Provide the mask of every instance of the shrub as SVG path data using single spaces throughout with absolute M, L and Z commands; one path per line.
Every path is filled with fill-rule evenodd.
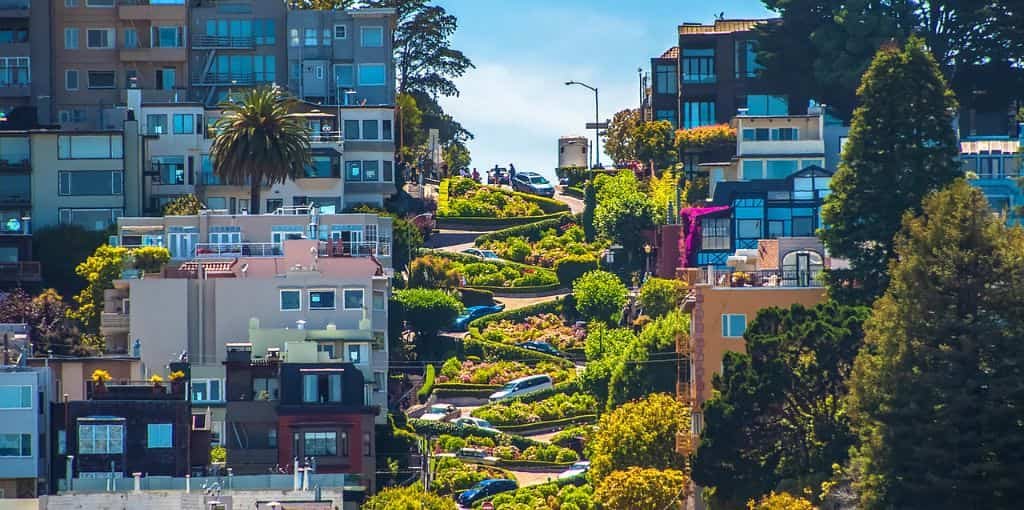
M 640 289 L 640 303 L 645 315 L 656 318 L 678 309 L 685 297 L 686 287 L 684 282 L 677 280 L 657 278 L 649 278 Z
M 470 255 L 442 252 L 428 252 L 415 260 L 410 266 L 410 287 L 462 286 L 485 287 L 526 287 L 552 285 L 557 284 L 557 278 L 552 270 L 545 269 L 512 262 L 501 262 L 483 261 Z
M 518 238 L 514 238 L 506 248 L 505 253 L 506 258 L 518 262 L 524 262 L 527 256 L 531 255 L 531 247 L 525 240 Z
M 507 228 L 484 234 L 476 238 L 475 242 L 476 246 L 483 246 L 487 243 L 494 241 L 502 241 L 512 238 L 523 238 L 531 242 L 539 240 L 545 231 L 558 228 L 566 222 L 572 219 L 572 215 L 566 214 L 556 218 L 546 219 L 522 225 Z
M 146 246 L 131 250 L 129 253 L 134 260 L 134 267 L 139 270 L 146 273 L 154 273 L 159 272 L 170 259 L 170 254 L 167 248 L 155 246 Z
M 587 273 L 575 281 L 573 291 L 578 311 L 587 319 L 608 323 L 616 323 L 620 320 L 623 307 L 626 302 L 628 291 L 621 281 L 614 274 L 598 270 Z
M 211 463 L 219 463 L 226 462 L 227 452 L 226 448 L 222 446 L 212 447 L 209 454 Z
M 441 329 L 450 325 L 462 310 L 462 305 L 458 300 L 448 293 L 440 290 L 414 288 L 394 292 L 396 302 L 401 305 L 404 316 L 414 330 L 421 336 L 433 336 Z
M 488 306 L 494 304 L 494 293 L 488 290 L 468 288 L 460 288 L 459 291 L 460 299 L 464 306 Z
M 459 276 L 455 269 L 455 263 L 449 259 L 430 255 L 426 255 L 417 258 L 409 264 L 409 287 L 434 289 L 441 288 L 451 288 L 459 285 Z
M 435 369 L 433 364 L 427 364 L 425 368 L 425 372 L 423 386 L 417 391 L 417 399 L 421 404 L 426 402 L 432 392 L 435 381 Z
M 450 380 L 457 377 L 462 368 L 462 363 L 458 358 L 452 357 L 443 363 L 441 370 L 442 375 Z
M 577 393 L 572 395 L 556 394 L 544 400 L 532 402 L 526 402 L 516 399 L 509 401 L 490 404 L 476 409 L 472 412 L 472 416 L 484 419 L 497 426 L 508 425 L 519 425 L 557 420 L 595 413 L 597 402 L 593 396 L 583 393 Z
M 169 202 L 164 206 L 163 213 L 164 216 L 175 216 L 196 215 L 205 207 L 194 194 L 188 194 L 180 196 Z
M 490 322 L 480 335 L 486 340 L 513 345 L 527 341 L 540 341 L 545 342 L 562 351 L 582 348 L 585 335 L 581 328 L 566 326 L 558 315 L 551 313 L 543 313 L 526 317 L 523 321 L 517 322 L 506 320 Z
M 579 278 L 588 272 L 598 269 L 598 263 L 597 258 L 591 255 L 574 255 L 558 260 L 555 264 L 554 269 L 558 279 L 561 284 L 566 287 L 572 288 L 573 283 Z
M 551 376 L 553 381 L 558 382 L 569 379 L 571 375 L 569 370 L 553 363 L 541 361 L 532 367 L 517 361 L 474 362 L 466 360 L 462 362 L 459 371 L 453 376 L 448 381 L 463 383 L 502 385 L 514 379 L 530 375 L 547 374 Z M 451 361 L 447 360 L 446 365 Z

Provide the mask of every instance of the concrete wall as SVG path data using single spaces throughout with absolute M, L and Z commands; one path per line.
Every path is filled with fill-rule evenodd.
M 132 279 L 130 293 L 131 305 L 129 315 L 130 327 L 129 342 L 133 343 L 136 338 L 141 341 L 141 356 L 144 372 L 148 375 L 154 373 L 166 374 L 165 366 L 172 361 L 177 361 L 180 353 L 190 347 L 195 336 L 193 325 L 196 319 L 189 298 L 192 292 L 189 287 L 193 280 L 179 279 Z

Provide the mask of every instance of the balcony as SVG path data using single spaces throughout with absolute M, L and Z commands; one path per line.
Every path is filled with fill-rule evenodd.
M 124 334 L 129 332 L 129 316 L 123 313 L 109 312 L 102 312 L 100 319 L 100 331 L 102 335 Z
M 811 140 L 780 140 L 758 141 L 740 141 L 737 147 L 737 157 L 785 155 L 787 156 L 798 155 L 802 155 L 818 157 L 823 157 L 825 150 L 824 143 L 821 139 Z
M 41 266 L 39 262 L 31 261 L 21 261 L 19 262 L 0 262 L 0 281 L 9 282 L 36 282 L 41 281 Z
M 812 267 L 808 269 L 759 270 L 751 271 L 722 270 L 712 269 L 701 269 L 699 281 L 712 285 L 717 288 L 819 288 L 825 287 L 822 278 L 823 269 L 819 267 Z
M 331 240 L 321 244 L 320 252 L 321 256 L 338 257 L 354 257 L 377 256 L 390 256 L 391 246 L 389 242 L 359 242 L 351 241 Z
M 183 62 L 187 60 L 187 50 L 183 47 L 156 47 L 152 48 L 121 48 L 119 51 L 119 58 L 121 62 L 158 62 L 162 63 L 173 62 Z
M 254 37 L 250 36 L 226 36 L 204 35 L 193 35 L 192 44 L 192 49 L 250 49 L 254 47 Z
M 248 257 L 284 257 L 284 252 L 281 243 L 240 242 L 242 243 L 197 243 L 195 257 L 199 259 L 218 259 Z M 329 257 L 348 257 L 391 256 L 391 246 L 390 242 L 363 242 L 333 240 L 325 242 L 319 242 L 318 256 Z
M 142 103 L 145 104 L 169 104 L 189 102 L 188 97 L 187 89 L 183 88 L 174 88 L 172 89 L 141 89 Z M 127 103 L 127 89 L 122 89 L 121 94 L 121 99 L 122 103 Z
M 0 156 L 0 172 L 30 172 L 31 168 L 30 161 L 27 156 L 14 158 L 15 157 L 6 157 Z
M 30 0 L 0 0 L 0 18 L 25 18 L 29 17 L 30 9 Z
M 257 82 L 257 78 L 256 73 L 222 73 L 210 72 L 197 75 L 192 80 L 194 86 L 223 86 L 246 85 L 251 85 Z
M 179 2 L 164 0 L 118 0 L 118 15 L 121 20 L 163 20 L 184 22 L 187 20 L 185 4 L 183 0 Z

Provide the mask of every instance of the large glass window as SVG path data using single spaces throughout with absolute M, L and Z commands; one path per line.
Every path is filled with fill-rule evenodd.
M 350 88 L 354 86 L 354 77 L 353 66 L 350 64 L 336 64 L 334 67 L 334 75 L 335 87 L 340 88 Z
M 346 289 L 343 291 L 344 307 L 345 310 L 360 310 L 363 308 L 364 292 L 362 289 Z
M 381 120 L 381 138 L 385 140 L 391 140 L 393 136 L 392 127 L 392 120 Z
M 309 310 L 318 310 L 335 309 L 335 290 L 311 290 L 308 292 L 309 296 Z
M 788 99 L 786 96 L 764 95 L 747 95 L 747 107 L 749 115 L 788 115 Z
M 681 64 L 682 79 L 683 83 L 714 83 L 716 80 L 715 67 L 715 50 L 712 48 L 685 48 L 682 51 Z
M 30 57 L 0 57 L 0 86 L 25 86 L 31 84 Z
M 275 27 L 275 19 L 259 19 L 253 20 L 253 30 L 256 45 L 267 45 L 272 46 L 276 44 Z
M 342 384 L 341 373 L 305 373 L 303 376 L 303 401 L 307 403 L 314 403 L 341 402 L 342 388 Z
M 303 436 L 303 452 L 305 456 L 337 456 L 337 436 L 336 432 L 305 432 Z
M 748 40 L 744 41 L 737 41 L 735 44 L 735 69 L 737 78 L 753 78 L 757 76 L 757 72 L 762 68 L 757 61 L 757 46 L 756 41 Z
M 374 160 L 362 161 L 363 177 L 363 181 L 376 182 L 379 180 L 379 162 Z
M 103 170 L 99 171 L 58 171 L 59 183 L 59 195 L 66 196 L 102 196 L 121 195 L 123 190 L 123 172 L 118 170 Z
M 301 291 L 297 289 L 284 289 L 280 291 L 280 310 L 285 311 L 297 311 L 301 310 Z
M 715 108 L 715 101 L 695 101 L 693 102 L 683 102 L 683 127 L 687 129 L 708 125 L 712 125 L 716 123 Z
M 725 250 L 730 248 L 730 236 L 729 231 L 730 222 L 729 218 L 705 218 L 701 220 L 701 231 L 702 243 L 701 248 L 704 250 Z
M 70 27 L 64 29 L 64 48 L 69 50 L 78 49 L 79 45 L 80 29 L 78 28 Z
M 30 143 L 28 137 L 22 136 L 20 137 L 0 137 L 0 162 L 11 164 L 18 164 L 27 163 L 30 158 Z
M 742 337 L 745 330 L 746 322 L 746 318 L 744 314 L 722 314 L 722 336 L 729 338 L 737 338 Z
M 359 64 L 359 86 L 380 86 L 385 85 L 386 79 L 386 69 L 384 64 Z
M 155 27 L 153 30 L 152 46 L 162 48 L 176 48 L 183 47 L 182 30 L 180 27 L 172 26 L 166 27 Z
M 4 28 L 0 28 L 0 44 L 4 44 L 25 43 L 29 42 L 28 33 L 28 28 L 16 28 L 6 27 Z
M 221 390 L 221 380 L 217 379 L 193 379 L 191 382 L 191 400 L 194 402 L 218 402 L 222 401 Z
M 32 457 L 32 438 L 31 434 L 21 434 L 16 433 L 12 434 L 0 434 L 0 457 Z
M 161 184 L 174 185 L 185 185 L 185 165 L 184 156 L 158 156 L 153 158 L 153 162 Z
M 79 436 L 78 441 L 78 449 L 80 454 L 119 454 L 123 453 L 123 441 L 124 425 L 106 424 L 88 425 L 80 424 L 78 432 Z
M 87 29 L 87 48 L 92 49 L 113 49 L 115 42 L 115 33 L 114 29 Z
M 344 136 L 346 140 L 356 140 L 360 139 L 360 122 L 357 120 L 344 120 Z
M 173 134 L 195 134 L 195 116 L 192 114 L 173 114 Z
M 795 160 L 767 160 L 767 179 L 783 179 L 787 177 L 798 170 L 798 162 Z
M 88 88 L 93 89 L 111 89 L 115 87 L 116 83 L 116 75 L 115 71 L 88 71 L 87 75 L 88 81 Z
M 147 448 L 169 448 L 173 447 L 173 424 L 168 423 L 164 424 L 147 424 Z
M 127 28 L 124 32 L 124 46 L 127 48 L 139 48 L 139 42 L 137 29 L 131 28 Z
M 742 174 L 741 178 L 744 180 L 750 180 L 763 179 L 764 175 L 763 171 L 764 167 L 763 161 L 759 160 L 744 160 L 742 163 Z
M 360 29 L 361 39 L 361 47 L 383 47 L 384 40 L 383 37 L 383 27 L 363 27 Z
M 312 164 L 306 166 L 304 176 L 308 178 L 325 178 L 338 177 L 334 171 L 334 157 L 323 155 L 314 155 L 312 158 Z
M 305 28 L 304 31 L 303 45 L 309 47 L 318 45 L 317 33 L 317 29 L 313 28 Z
M 167 114 L 148 114 L 146 117 L 146 124 L 145 128 L 148 134 L 165 134 L 169 132 L 167 128 Z
M 660 94 L 676 94 L 677 90 L 676 65 L 657 64 L 655 67 L 655 93 Z
M 254 399 L 259 400 L 277 400 L 279 397 L 279 381 L 275 378 L 253 378 L 253 389 Z
M 376 140 L 379 138 L 378 125 L 378 120 L 362 120 L 362 139 L 367 140 Z
M 347 161 L 345 164 L 345 181 L 357 182 L 363 180 L 362 165 L 362 161 Z
M 123 215 L 123 210 L 119 208 L 74 209 L 66 208 L 60 208 L 58 212 L 60 224 L 69 225 L 78 225 L 89 230 L 104 230 L 114 223 L 117 217 Z
M 0 386 L 0 409 L 31 409 L 33 401 L 32 396 L 32 387 L 26 385 L 10 386 Z

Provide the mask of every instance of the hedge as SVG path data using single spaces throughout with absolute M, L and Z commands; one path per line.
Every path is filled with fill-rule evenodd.
M 596 423 L 597 419 L 597 414 L 585 414 L 561 419 L 530 423 L 515 425 L 504 425 L 495 427 L 504 432 L 518 432 L 559 427 L 567 425 L 586 424 Z
M 512 345 L 483 340 L 479 335 L 479 330 L 475 331 L 471 328 L 470 333 L 463 338 L 464 351 L 466 355 L 476 355 L 488 359 L 512 360 L 525 362 L 530 360 L 537 361 L 547 361 L 556 363 L 567 368 L 575 365 L 570 361 L 560 357 Z
M 521 225 L 530 224 L 536 222 L 560 217 L 569 213 L 566 212 L 560 212 L 556 213 L 534 216 L 523 216 L 504 218 L 480 217 L 437 217 L 437 228 L 457 229 L 455 227 L 461 227 L 466 230 L 472 230 L 476 229 L 490 231 Z
M 486 399 L 497 390 L 489 389 L 463 389 L 455 388 L 451 389 L 441 388 L 434 388 L 434 395 L 439 399 L 464 398 Z
M 570 395 L 580 392 L 582 388 L 577 378 L 571 380 L 556 384 L 552 388 L 530 393 L 513 399 L 518 400 L 524 403 L 530 403 L 542 400 L 559 393 L 563 393 Z
M 522 450 L 532 446 L 547 445 L 545 443 L 518 435 L 501 432 L 495 432 L 475 427 L 457 425 L 452 423 L 446 422 L 427 421 L 418 419 L 408 419 L 408 425 L 413 427 L 417 434 L 430 436 L 451 435 L 463 438 L 473 435 L 477 436 L 494 438 L 503 437 L 507 438 L 512 445 Z
M 494 301 L 494 292 L 477 288 L 464 287 L 458 289 L 462 303 L 466 306 L 478 306 L 482 305 L 486 306 L 493 305 Z
M 561 285 L 571 289 L 574 282 L 584 274 L 590 271 L 598 269 L 598 259 L 592 255 L 571 255 L 556 261 L 554 268 L 555 271 Z
M 417 251 L 417 256 L 431 255 L 437 257 L 447 259 L 465 264 L 480 263 L 486 263 L 509 266 L 523 272 L 528 270 L 537 273 L 549 273 L 553 278 L 558 279 L 551 269 L 534 266 L 506 260 L 485 260 L 470 254 L 450 252 L 439 250 L 421 249 Z M 518 287 L 473 286 L 467 286 L 466 288 L 506 294 L 512 294 L 548 292 L 561 288 L 560 282 L 547 285 Z
M 582 200 L 584 199 L 584 194 L 585 192 L 583 188 L 571 186 L 563 188 L 563 195 L 570 196 Z
M 497 465 L 507 468 L 542 468 L 561 469 L 563 470 L 572 466 L 576 462 L 557 462 L 533 460 L 521 459 L 500 459 Z
M 485 390 L 498 391 L 503 385 L 482 384 L 462 383 L 438 383 L 434 385 L 435 390 L 442 390 L 440 389 L 448 390 Z
M 502 296 L 528 294 L 539 294 L 556 293 L 564 288 L 560 282 L 547 285 L 539 286 L 511 287 L 483 286 L 478 286 L 466 287 L 472 289 L 489 292 L 493 294 Z
M 556 199 L 525 193 L 512 191 L 511 194 L 522 198 L 527 201 L 537 204 L 545 214 L 551 214 L 563 212 L 567 212 L 570 210 L 569 205 Z
M 528 224 L 515 226 L 487 233 L 477 237 L 475 244 L 479 246 L 486 242 L 495 241 L 501 241 L 513 237 L 520 237 L 525 238 L 533 242 L 539 241 L 543 232 L 552 229 L 557 229 L 566 223 L 573 220 L 574 216 L 567 213 L 563 213 L 554 218 L 547 219 Z
M 468 324 L 470 329 L 475 328 L 481 331 L 488 325 L 493 322 L 504 320 L 508 320 L 514 322 L 520 322 L 529 317 L 545 313 L 549 313 L 560 314 L 562 310 L 562 298 L 539 303 L 512 310 L 507 310 L 475 319 Z
M 417 392 L 417 399 L 421 404 L 426 402 L 433 390 L 435 378 L 435 365 L 427 364 L 425 368 L 424 382 L 422 387 Z

